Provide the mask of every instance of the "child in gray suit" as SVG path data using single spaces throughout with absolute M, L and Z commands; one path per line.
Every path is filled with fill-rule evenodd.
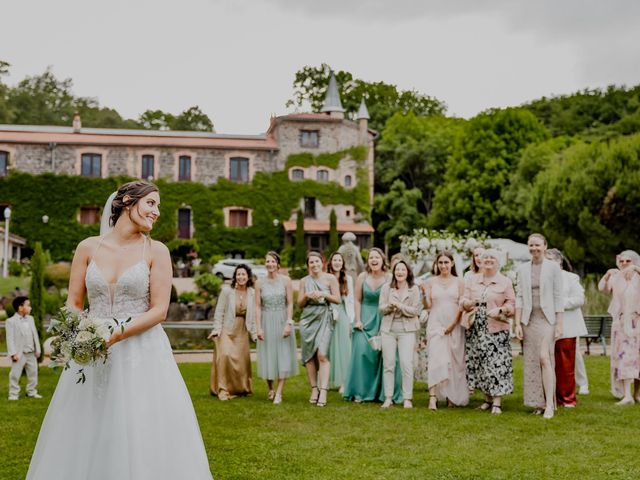
M 43 398 L 37 393 L 38 367 L 37 360 L 41 353 L 39 337 L 35 325 L 33 317 L 29 315 L 31 311 L 31 305 L 29 299 L 24 296 L 18 296 L 13 300 L 12 304 L 16 313 L 6 321 L 6 331 L 8 354 L 12 360 L 12 364 L 9 376 L 9 400 L 18 400 L 20 391 L 19 381 L 23 370 L 26 369 L 27 378 L 26 395 L 31 398 Z

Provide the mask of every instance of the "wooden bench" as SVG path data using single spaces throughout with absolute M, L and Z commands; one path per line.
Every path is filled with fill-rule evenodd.
M 606 355 L 606 338 L 610 338 L 611 330 L 611 317 L 607 315 L 603 315 L 599 316 L 585 316 L 584 318 L 588 333 L 589 334 L 579 337 L 585 340 L 587 349 L 586 354 L 590 356 L 590 347 L 591 343 L 596 342 L 602 343 L 603 351 L 602 355 Z

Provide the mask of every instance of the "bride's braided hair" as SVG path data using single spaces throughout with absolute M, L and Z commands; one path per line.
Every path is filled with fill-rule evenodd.
M 129 182 L 121 186 L 118 190 L 112 202 L 111 209 L 110 222 L 111 226 L 114 226 L 125 208 L 135 206 L 141 198 L 142 198 L 153 192 L 159 192 L 158 186 L 150 182 L 142 180 L 136 180 L 138 181 Z M 124 199 L 125 195 L 129 197 L 125 203 Z

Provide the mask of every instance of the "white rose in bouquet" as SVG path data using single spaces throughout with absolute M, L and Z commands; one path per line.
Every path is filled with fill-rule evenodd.
M 87 330 L 91 328 L 96 326 L 96 325 L 92 318 L 88 316 L 83 316 L 80 321 L 79 325 L 78 326 L 79 330 Z
M 77 343 L 82 343 L 89 342 L 94 339 L 94 334 L 91 332 L 87 330 L 82 330 L 78 332 L 78 333 L 75 340 Z
M 97 335 L 105 341 L 108 341 L 111 336 L 111 331 L 108 325 L 107 324 L 103 324 L 99 326 L 98 326 L 96 330 L 96 335 Z

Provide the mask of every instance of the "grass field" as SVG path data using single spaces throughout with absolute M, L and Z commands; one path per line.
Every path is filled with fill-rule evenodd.
M 616 407 L 608 391 L 608 357 L 586 357 L 592 394 L 579 398 L 579 408 L 559 411 L 554 419 L 546 421 L 529 413 L 522 404 L 521 358 L 516 358 L 516 393 L 504 399 L 504 415 L 497 417 L 473 409 L 482 401 L 477 394 L 468 408 L 426 410 L 427 398 L 424 384 L 416 384 L 415 408 L 407 411 L 397 406 L 386 411 L 381 410 L 378 404 L 354 404 L 342 401 L 336 392 L 330 392 L 328 407 L 318 408 L 307 404 L 308 388 L 301 374 L 286 385 L 283 405 L 275 406 L 266 401 L 266 387 L 263 381 L 255 381 L 254 396 L 221 402 L 208 394 L 209 364 L 180 365 L 196 409 L 213 473 L 216 479 L 492 479 L 543 479 L 638 478 L 638 433 L 640 406 Z M 24 479 L 43 416 L 57 380 L 56 374 L 47 368 L 41 368 L 40 392 L 46 397 L 41 401 L 21 398 L 18 402 L 6 402 L 8 369 L 0 369 L 0 392 L 0 449 L 3 459 L 0 465 L 0 479 Z

